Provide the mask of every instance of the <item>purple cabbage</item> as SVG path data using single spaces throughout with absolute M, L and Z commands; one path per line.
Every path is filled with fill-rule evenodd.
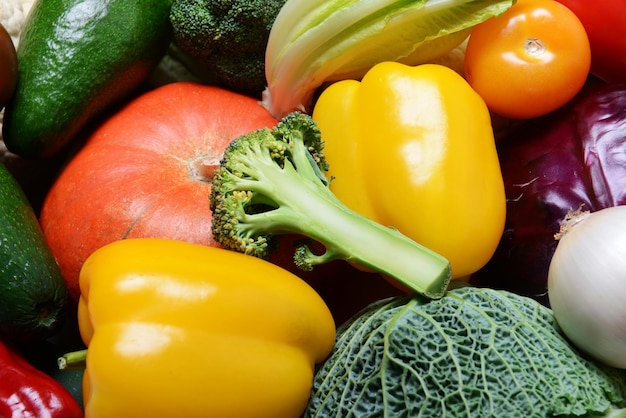
M 559 231 L 560 223 L 569 211 L 580 207 L 584 210 L 596 211 L 603 208 L 626 204 L 626 84 L 603 84 L 590 86 L 564 108 L 544 117 L 525 122 L 497 144 L 507 197 L 507 213 L 505 229 L 497 250 L 488 264 L 472 276 L 471 281 L 474 285 L 508 290 L 534 298 L 547 306 L 547 277 L 549 265 L 557 244 L 553 235 Z

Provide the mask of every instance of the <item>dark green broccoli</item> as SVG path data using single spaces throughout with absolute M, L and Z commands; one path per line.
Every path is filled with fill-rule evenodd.
M 265 76 L 265 51 L 270 31 L 276 17 L 286 0 L 173 0 L 170 17 L 173 28 L 174 43 L 196 63 L 205 72 L 226 88 L 260 97 L 266 85 Z
M 236 138 L 229 144 L 213 177 L 210 201 L 212 216 L 212 231 L 216 240 L 225 248 L 264 258 L 273 250 L 272 239 L 280 234 L 297 234 L 305 236 L 325 247 L 323 254 L 316 254 L 306 245 L 296 250 L 294 257 L 296 265 L 307 271 L 316 265 L 339 259 L 363 266 L 383 274 L 428 297 L 437 298 L 442 296 L 449 282 L 451 273 L 448 260 L 408 238 L 396 229 L 384 226 L 349 209 L 329 189 L 329 180 L 324 173 L 328 168 L 323 151 L 324 143 L 317 125 L 309 115 L 294 111 L 285 117 L 272 129 L 264 128 Z

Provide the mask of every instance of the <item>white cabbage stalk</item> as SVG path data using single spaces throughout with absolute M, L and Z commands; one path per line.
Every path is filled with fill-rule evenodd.
M 315 90 L 325 82 L 362 77 L 369 68 L 382 61 L 396 61 L 412 65 L 428 62 L 450 51 L 466 39 L 472 27 L 490 17 L 500 15 L 513 4 L 514 0 L 287 0 L 274 22 L 268 40 L 265 63 L 267 87 L 263 95 L 263 103 L 273 116 L 280 119 L 293 110 L 308 111 Z
M 574 211 L 568 215 L 561 227 L 561 231 L 556 237 L 559 241 L 549 267 L 548 280 L 548 293 L 550 304 L 559 325 L 570 340 L 582 350 L 605 364 L 622 369 L 626 368 L 626 206 L 616 206 L 593 212 Z

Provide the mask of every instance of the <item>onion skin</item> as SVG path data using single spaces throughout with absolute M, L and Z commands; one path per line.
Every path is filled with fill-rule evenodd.
M 557 245 L 553 235 L 558 232 L 560 223 L 569 211 L 581 207 L 592 212 L 609 207 L 626 204 L 626 90 L 626 84 L 594 84 L 587 87 L 568 105 L 546 116 L 525 122 L 499 141 L 498 147 L 507 200 L 507 216 L 503 235 L 492 259 L 470 279 L 471 284 L 508 290 L 531 297 L 548 306 L 547 288 L 548 268 Z
M 559 241 L 551 262 L 548 277 L 548 292 L 550 304 L 559 325 L 567 337 L 580 349 L 600 361 L 612 367 L 626 368 L 626 279 L 626 206 L 615 206 L 582 216 L 582 220 L 564 232 Z

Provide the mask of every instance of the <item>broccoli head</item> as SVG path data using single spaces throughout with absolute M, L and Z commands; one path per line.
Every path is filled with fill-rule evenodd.
M 284 117 L 273 129 L 263 128 L 236 138 L 229 144 L 213 177 L 210 204 L 212 215 L 212 231 L 216 240 L 225 248 L 264 258 L 273 250 L 273 238 L 283 234 L 300 234 L 323 245 L 326 251 L 318 255 L 306 246 L 299 247 L 294 254 L 294 261 L 299 268 L 310 270 L 316 265 L 339 259 L 371 269 L 394 279 L 416 292 L 432 298 L 441 297 L 447 288 L 451 274 L 448 260 L 410 239 L 394 228 L 384 226 L 349 209 L 330 190 L 330 180 L 325 176 L 328 166 L 323 152 L 324 144 L 319 128 L 310 116 L 299 112 L 293 112 Z
M 173 0 L 170 17 L 172 24 L 175 44 L 224 87 L 240 92 L 259 96 L 266 86 L 265 75 L 265 51 L 270 31 L 276 17 L 286 0 Z

